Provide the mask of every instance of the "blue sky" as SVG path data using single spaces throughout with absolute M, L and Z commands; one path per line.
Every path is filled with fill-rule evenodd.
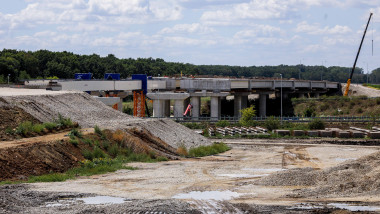
M 358 63 L 358 67 L 373 69 L 380 67 L 380 0 L 176 0 L 14 0 L 10 1 L 0 0 L 2 6 L 0 10 L 0 48 L 27 50 L 47 49 L 53 51 L 68 51 L 80 54 L 97 54 L 104 56 L 111 53 L 120 58 L 130 58 L 146 57 L 161 58 L 166 61 L 198 64 L 215 64 L 249 66 L 254 65 L 277 65 L 281 64 L 292 65 L 298 64 L 330 66 L 334 65 L 351 67 L 353 63 L 370 11 L 374 13 L 373 21 L 370 26 Z M 372 37 L 374 41 L 374 55 L 372 56 L 371 46 Z

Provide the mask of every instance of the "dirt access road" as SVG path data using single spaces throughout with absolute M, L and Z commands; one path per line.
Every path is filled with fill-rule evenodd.
M 294 190 L 306 187 L 292 186 L 279 187 L 254 185 L 255 180 L 277 172 L 295 168 L 301 168 L 310 167 L 316 169 L 323 169 L 379 151 L 380 147 L 366 146 L 319 144 L 285 144 L 256 142 L 252 140 L 245 140 L 242 145 L 239 140 L 226 140 L 233 149 L 220 155 L 201 158 L 155 163 L 133 163 L 128 165 L 140 168 L 134 171 L 122 170 L 112 173 L 56 183 L 37 183 L 28 185 L 32 191 L 36 192 L 88 194 L 121 197 L 128 201 L 124 203 L 125 208 L 132 205 L 134 201 L 147 201 L 152 200 L 170 204 L 174 203 L 185 202 L 191 207 L 204 213 L 225 213 L 258 212 L 278 213 L 287 212 L 305 212 L 305 208 L 325 210 L 343 208 L 353 210 L 352 206 L 345 203 L 349 201 L 355 201 L 359 210 L 380 211 L 380 196 L 355 196 L 347 198 L 331 197 L 298 198 L 286 197 Z

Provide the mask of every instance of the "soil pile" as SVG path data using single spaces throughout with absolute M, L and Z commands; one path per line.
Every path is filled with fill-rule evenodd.
M 14 139 L 14 136 L 13 136 L 8 133 L 9 131 L 14 129 L 21 123 L 25 121 L 30 121 L 36 123 L 40 122 L 39 121 L 33 117 L 33 116 L 26 112 L 22 109 L 15 106 L 10 105 L 4 100 L 0 98 L 0 119 L 1 117 L 0 126 L 0 141 L 10 140 Z
M 20 146 L 2 149 L 0 151 L 0 180 L 24 180 L 31 175 L 39 175 L 46 174 L 50 172 L 63 172 L 77 165 L 79 160 L 83 159 L 79 148 L 76 147 L 69 143 L 60 141 L 58 142 L 51 142 L 47 143 L 43 142 L 32 144 L 27 144 Z
M 297 191 L 295 196 L 300 197 L 318 196 L 322 195 L 327 196 L 347 196 L 365 194 L 380 194 L 380 152 L 378 152 L 355 160 L 347 161 L 340 165 L 323 170 L 314 170 L 310 168 L 294 169 L 273 174 L 257 181 L 256 184 L 274 186 L 315 186 L 311 188 Z
M 195 133 L 191 130 L 177 123 L 168 119 L 159 120 L 157 119 L 144 119 L 136 118 L 115 110 L 98 101 L 86 93 L 74 93 L 65 93 L 42 95 L 33 95 L 3 96 L 3 101 L 9 104 L 20 108 L 42 122 L 49 122 L 55 119 L 60 114 L 64 117 L 69 118 L 76 122 L 83 128 L 92 128 L 96 125 L 104 129 L 108 129 L 115 130 L 119 129 L 126 130 L 134 127 L 143 128 L 173 147 L 177 147 L 181 145 L 190 148 L 195 146 L 212 144 L 209 140 Z

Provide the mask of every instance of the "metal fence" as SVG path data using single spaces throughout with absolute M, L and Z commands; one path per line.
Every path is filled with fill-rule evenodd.
M 306 123 L 311 121 L 315 119 L 319 119 L 325 122 L 376 122 L 380 123 L 380 115 L 378 116 L 339 116 L 317 117 L 281 117 L 272 117 L 274 116 L 268 117 L 253 117 L 252 120 L 257 121 L 264 121 L 268 119 L 272 119 L 287 122 L 302 123 Z M 203 116 L 203 117 L 196 118 L 186 117 L 171 117 L 168 119 L 172 119 L 178 122 L 215 122 L 223 120 L 231 122 L 238 122 L 240 118 L 239 117 L 221 116 L 220 118 L 214 117 L 207 117 Z M 152 118 L 156 118 L 158 117 L 154 117 Z

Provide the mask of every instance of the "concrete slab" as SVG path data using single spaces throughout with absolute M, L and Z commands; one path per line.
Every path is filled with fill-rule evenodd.
M 337 137 L 342 138 L 350 138 L 350 133 L 347 131 L 342 131 L 338 132 L 338 133 Z
M 274 132 L 279 135 L 283 136 L 290 135 L 290 131 L 288 130 L 275 130 Z
M 319 131 L 315 131 L 312 130 L 308 131 L 307 130 L 307 135 L 311 137 L 318 137 L 319 135 Z
M 365 133 L 364 132 L 356 131 L 350 131 L 351 137 L 354 138 L 364 138 Z
M 319 131 L 320 138 L 321 137 L 333 137 L 333 132 L 331 131 L 326 130 L 323 130 Z
M 368 135 L 370 138 L 375 139 L 380 139 L 380 132 L 370 132 Z
M 292 132 L 293 136 L 301 136 L 305 135 L 305 131 L 303 130 L 293 130 Z

